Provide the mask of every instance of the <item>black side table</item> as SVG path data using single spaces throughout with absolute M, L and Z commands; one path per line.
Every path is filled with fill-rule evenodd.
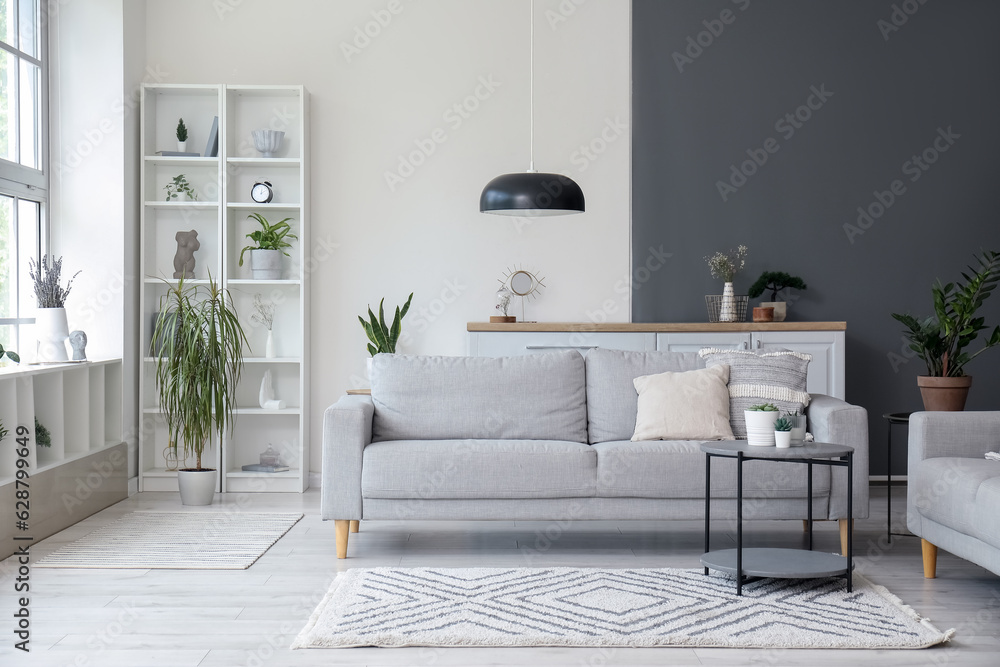
M 888 421 L 887 458 L 887 538 L 890 545 L 892 536 L 891 521 L 892 516 L 891 507 L 892 479 L 891 467 L 892 457 L 892 442 L 893 426 L 904 424 L 908 425 L 909 419 L 912 412 L 900 412 L 896 413 L 886 413 L 882 416 Z M 897 535 L 906 536 L 906 533 L 897 533 Z

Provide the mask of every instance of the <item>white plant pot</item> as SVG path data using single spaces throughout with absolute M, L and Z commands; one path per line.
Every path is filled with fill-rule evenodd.
M 35 327 L 37 343 L 36 352 L 36 362 L 64 362 L 69 360 L 66 344 L 69 335 L 67 317 L 65 308 L 39 308 L 36 313 L 36 320 Z
M 724 285 L 723 296 L 720 307 L 719 322 L 730 322 L 736 320 L 735 298 L 734 291 L 734 286 L 732 282 L 726 282 Z
M 791 445 L 791 431 L 774 431 L 775 444 L 777 448 L 789 448 Z
M 254 279 L 259 280 L 280 280 L 282 275 L 282 259 L 283 255 L 281 251 L 277 250 L 255 249 L 251 251 L 251 267 Z
M 787 302 L 761 302 L 759 307 L 771 307 L 774 309 L 773 316 L 773 322 L 780 322 L 785 321 L 787 313 Z
M 217 470 L 178 470 L 178 483 L 182 505 L 199 506 L 209 505 L 213 503 L 218 475 Z
M 768 412 L 760 411 L 744 411 L 748 437 L 748 445 L 753 446 L 775 446 L 775 437 L 774 424 L 778 418 L 780 413 L 779 411 Z
M 187 143 L 186 141 L 178 141 L 177 144 L 177 151 L 180 152 L 185 152 Z
M 274 341 L 273 331 L 268 329 L 265 347 L 265 357 L 269 359 L 275 358 Z

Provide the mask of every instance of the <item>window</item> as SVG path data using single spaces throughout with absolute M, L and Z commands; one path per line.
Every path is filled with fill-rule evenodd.
M 45 214 L 48 192 L 48 175 L 46 150 L 47 118 L 45 41 L 40 0 L 0 0 L 0 344 L 21 353 L 27 338 L 21 328 L 34 322 L 35 300 L 28 272 L 29 259 L 39 260 L 47 239 Z

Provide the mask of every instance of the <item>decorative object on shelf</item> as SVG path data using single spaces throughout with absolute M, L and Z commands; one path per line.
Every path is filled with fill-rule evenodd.
M 708 264 L 712 277 L 724 280 L 724 289 L 718 311 L 718 319 L 710 321 L 729 322 L 740 322 L 745 321 L 746 313 L 746 305 L 744 304 L 742 317 L 738 315 L 733 283 L 734 278 L 745 266 L 745 262 L 748 250 L 745 245 L 739 245 L 736 250 L 731 250 L 727 253 L 717 252 L 713 255 L 705 258 Z M 706 302 L 709 306 L 709 317 L 713 317 L 713 309 L 706 295 Z
M 778 300 L 778 292 L 790 288 L 804 290 L 808 287 L 801 278 L 782 272 L 764 272 L 751 287 L 748 292 L 749 298 L 756 298 L 762 295 L 767 290 L 771 290 L 771 300 L 767 302 L 761 302 L 759 307 L 774 307 L 774 321 L 780 322 L 786 320 L 787 310 L 787 302 Z
M 508 288 L 504 285 L 496 292 L 496 304 L 495 308 L 503 314 L 499 316 L 490 316 L 490 323 L 512 323 L 516 322 L 516 317 L 507 315 L 513 295 Z
M 269 181 L 263 180 L 257 180 L 252 187 L 250 192 L 251 198 L 254 202 L 263 204 L 270 203 L 273 198 L 273 186 Z
M 265 301 L 260 293 L 255 293 L 253 303 L 253 312 L 251 316 L 251 321 L 266 328 L 267 334 L 265 349 L 265 358 L 274 358 L 274 340 L 272 328 L 275 309 L 275 304 Z
M 177 141 L 177 152 L 186 152 L 186 142 L 188 138 L 188 131 L 182 117 L 180 118 L 177 125 L 175 133 Z
M 771 322 L 775 321 L 775 315 L 776 311 L 774 307 L 769 306 L 765 307 L 753 307 L 753 321 L 757 323 L 764 322 Z
M 186 174 L 179 174 L 172 179 L 164 188 L 167 193 L 165 201 L 172 201 L 178 199 L 180 195 L 184 195 L 191 201 L 198 201 L 198 196 L 186 178 Z
M 791 445 L 792 430 L 793 426 L 791 421 L 786 417 L 782 416 L 777 419 L 774 424 L 774 432 L 775 444 L 777 448 L 789 448 Z
M 281 466 L 285 465 L 281 459 L 278 451 L 274 449 L 273 444 L 269 443 L 265 451 L 261 453 L 259 459 L 260 465 L 269 466 Z
M 6 349 L 0 343 L 0 362 L 5 357 L 9 359 L 15 363 L 20 363 L 20 357 L 15 351 Z
M 208 137 L 204 157 L 218 157 L 218 134 L 219 118 L 215 115 Z
M 368 306 L 368 321 L 359 315 L 358 319 L 364 329 L 369 340 L 367 348 L 372 357 L 380 353 L 395 353 L 397 342 L 401 333 L 401 323 L 409 309 L 413 296 L 412 291 L 402 308 L 396 307 L 393 321 L 391 326 L 387 326 L 384 316 L 384 298 L 380 300 L 378 317 Z
M 485 186 L 480 196 L 480 212 L 513 216 L 550 216 L 585 212 L 585 199 L 581 187 L 570 178 L 562 174 L 536 172 L 533 159 L 534 127 L 534 0 L 530 2 L 529 114 L 529 167 L 526 172 L 510 173 L 496 177 Z
M 505 270 L 502 278 L 498 279 L 502 288 L 506 289 L 514 295 L 520 297 L 522 314 L 521 321 L 526 321 L 525 314 L 525 301 L 537 298 L 545 287 L 544 280 L 538 273 L 529 271 L 515 265 Z
M 36 353 L 36 361 L 41 363 L 64 362 L 69 360 L 66 345 L 69 334 L 65 305 L 74 280 L 80 271 L 73 275 L 68 281 L 65 288 L 60 285 L 63 257 L 56 259 L 44 254 L 41 263 L 37 266 L 33 258 L 29 258 L 29 275 L 32 280 L 38 307 L 35 326 L 37 342 Z
M 752 446 L 775 446 L 775 426 L 780 414 L 779 410 L 774 404 L 765 403 L 748 406 L 744 412 L 748 444 Z
M 723 305 L 728 296 L 725 295 L 706 295 L 705 300 L 708 313 L 708 320 L 710 323 L 727 322 L 745 322 L 747 313 L 749 296 L 745 295 L 729 295 L 729 310 L 727 314 L 728 319 L 722 319 L 724 309 Z
M 72 361 L 83 361 L 87 360 L 86 353 L 86 348 L 88 340 L 85 332 L 81 330 L 76 330 L 69 333 L 69 341 L 73 352 L 72 357 Z
M 172 442 L 163 449 L 163 455 L 166 471 L 177 471 L 179 467 L 185 466 L 187 465 L 186 456 L 183 460 L 179 456 L 178 450 L 175 444 Z
M 1000 252 L 985 251 L 978 258 L 978 267 L 968 267 L 970 274 L 962 274 L 964 282 L 942 284 L 939 279 L 931 286 L 935 315 L 921 321 L 910 315 L 893 313 L 892 317 L 906 326 L 904 334 L 910 341 L 910 347 L 927 365 L 927 375 L 916 378 L 926 411 L 963 411 L 973 377 L 965 375 L 964 366 L 984 351 L 1000 344 L 1000 326 L 996 326 L 984 342 L 984 347 L 972 354 L 965 351 L 987 327 L 984 318 L 975 315 L 1000 281 Z
M 264 372 L 259 394 L 259 403 L 261 408 L 269 410 L 283 410 L 286 406 L 285 401 L 276 399 L 274 390 L 271 369 Z
M 293 218 L 286 218 L 276 223 L 272 224 L 258 212 L 249 214 L 248 219 L 252 219 L 259 223 L 262 228 L 245 235 L 256 244 L 248 245 L 242 249 L 239 259 L 239 266 L 243 266 L 245 252 L 251 250 L 251 269 L 255 280 L 280 280 L 282 273 L 282 255 L 291 256 L 283 250 L 292 246 L 285 239 L 298 239 L 296 235 L 291 233 L 291 228 L 288 222 Z
M 195 276 L 195 271 L 196 261 L 193 254 L 200 249 L 200 243 L 198 240 L 198 233 L 195 229 L 188 231 L 178 231 L 175 236 L 177 247 L 173 261 L 174 272 L 173 279 L 193 279 Z
M 288 472 L 291 468 L 286 465 L 274 465 L 276 466 L 257 464 L 249 464 L 241 466 L 244 472 L 278 473 L 283 472 Z
M 202 456 L 210 438 L 216 434 L 220 443 L 225 431 L 232 431 L 235 419 L 236 393 L 243 367 L 243 347 L 247 342 L 228 290 L 220 289 L 209 273 L 208 286 L 204 290 L 184 285 L 183 279 L 176 285 L 167 284 L 167 293 L 161 298 L 160 311 L 169 315 L 159 319 L 153 339 L 164 341 L 156 360 L 155 383 L 164 420 L 167 426 L 170 441 L 181 447 L 185 458 L 193 452 L 197 465 L 177 471 L 182 503 L 186 505 L 208 505 L 213 501 L 219 471 L 202 467 Z
M 266 158 L 272 158 L 280 148 L 285 132 L 267 129 L 259 129 L 251 132 L 254 145 L 257 151 L 261 153 L 261 157 Z
M 34 418 L 35 432 L 35 440 L 38 447 L 52 448 L 52 439 L 50 431 L 40 422 L 37 417 Z
M 792 422 L 791 437 L 791 441 L 792 445 L 799 445 L 803 444 L 806 435 L 807 421 L 806 415 L 797 410 L 793 410 L 785 416 Z

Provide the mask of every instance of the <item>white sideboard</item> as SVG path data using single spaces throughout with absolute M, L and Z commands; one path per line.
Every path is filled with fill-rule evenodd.
M 472 356 L 512 356 L 566 349 L 575 349 L 583 353 L 596 347 L 635 351 L 667 351 L 690 352 L 706 347 L 734 349 L 790 349 L 812 355 L 808 373 L 808 391 L 845 399 L 845 342 L 846 322 L 783 322 L 779 323 L 630 323 L 610 324 L 556 323 L 516 323 L 510 324 L 468 323 L 468 354 Z

